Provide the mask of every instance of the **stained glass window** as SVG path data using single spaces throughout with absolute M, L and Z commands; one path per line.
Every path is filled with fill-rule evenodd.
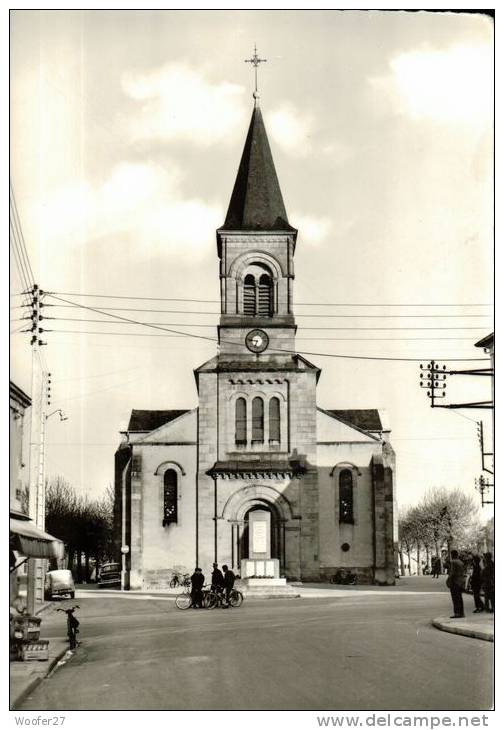
M 247 441 L 247 422 L 246 399 L 241 397 L 237 399 L 235 407 L 235 443 L 238 445 L 245 445 Z
M 264 405 L 262 397 L 255 397 L 252 402 L 252 442 L 263 443 L 264 441 Z
M 280 400 L 276 397 L 272 397 L 269 402 L 269 439 L 270 443 L 280 443 Z
M 345 469 L 339 473 L 339 519 L 340 523 L 344 523 L 353 524 L 354 520 L 353 513 L 353 480 L 351 470 Z
M 177 475 L 176 471 L 172 469 L 167 469 L 164 475 L 164 489 L 163 512 L 163 526 L 167 526 L 171 523 L 177 523 L 177 485 Z

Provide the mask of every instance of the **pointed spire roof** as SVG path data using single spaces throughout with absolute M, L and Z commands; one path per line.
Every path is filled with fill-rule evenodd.
M 260 108 L 256 102 L 253 112 L 225 222 L 221 230 L 241 231 L 246 230 L 264 231 L 269 230 L 295 230 L 289 224 L 265 128 Z

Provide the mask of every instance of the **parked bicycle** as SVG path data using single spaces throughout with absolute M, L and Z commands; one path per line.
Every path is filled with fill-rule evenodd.
M 178 594 L 175 600 L 175 604 L 178 609 L 183 610 L 190 608 L 193 606 L 192 594 L 190 589 L 185 589 L 182 593 Z M 209 591 L 208 587 L 204 586 L 202 590 L 202 607 L 206 609 L 206 597 Z
M 184 574 L 178 573 L 174 573 L 170 581 L 170 587 L 173 588 L 180 586 L 187 587 L 191 585 L 190 576 L 188 573 Z
M 225 593 L 221 591 L 217 591 L 208 586 L 204 586 L 202 590 L 202 608 L 207 609 L 212 609 L 218 606 L 227 607 L 228 605 L 232 607 L 240 607 L 244 598 L 242 593 L 235 589 L 231 589 L 229 604 L 225 599 Z M 191 590 L 185 590 L 176 597 L 175 602 L 176 607 L 181 610 L 185 610 L 191 608 L 193 604 Z
M 74 615 L 75 610 L 81 608 L 77 605 L 67 609 L 59 608 L 56 610 L 67 614 L 67 634 L 70 646 L 70 650 L 74 650 L 77 646 L 77 635 L 79 631 L 78 627 L 80 622 L 78 620 Z
M 211 609 L 215 608 L 219 606 L 223 608 L 230 606 L 231 607 L 240 607 L 244 598 L 242 593 L 238 590 L 233 588 L 230 592 L 229 597 L 229 602 L 226 600 L 225 591 L 221 590 L 210 589 L 206 597 L 207 603 L 206 608 Z
M 338 569 L 335 574 L 331 576 L 330 581 L 332 584 L 351 585 L 355 585 L 357 582 L 357 575 L 349 570 L 347 569 Z

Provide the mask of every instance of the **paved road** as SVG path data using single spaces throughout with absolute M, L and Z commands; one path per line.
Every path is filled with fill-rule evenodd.
M 248 601 L 239 609 L 179 612 L 169 598 L 81 597 L 81 646 L 71 661 L 42 683 L 21 707 L 26 710 L 127 709 L 175 709 L 424 710 L 484 710 L 492 706 L 492 644 L 438 631 L 430 625 L 430 618 L 447 612 L 449 601 L 446 593 L 437 595 L 417 593 L 410 595 L 377 594 L 371 597 L 352 593 L 348 597 Z M 46 620 L 46 636 L 59 630 L 54 621 L 63 622 L 60 613 Z

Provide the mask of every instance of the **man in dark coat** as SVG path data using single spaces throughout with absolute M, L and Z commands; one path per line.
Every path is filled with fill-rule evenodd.
M 494 582 L 494 563 L 492 559 L 492 553 L 488 552 L 483 555 L 483 568 L 481 576 L 485 603 L 484 607 L 486 612 L 494 612 L 494 595 L 495 591 Z
M 224 577 L 221 571 L 218 567 L 218 563 L 213 563 L 213 569 L 211 577 L 211 584 L 212 590 L 219 593 L 222 592 L 224 585 Z
M 432 559 L 431 563 L 432 569 L 432 577 L 434 578 L 438 578 L 439 576 L 441 566 L 441 562 L 439 557 L 435 556 Z
M 473 554 L 472 557 L 471 589 L 473 594 L 475 606 L 474 613 L 482 612 L 485 609 L 481 598 L 481 585 L 482 587 L 480 558 L 478 554 Z
M 451 594 L 453 605 L 454 614 L 449 618 L 460 618 L 464 617 L 463 599 L 462 594 L 465 582 L 465 577 L 464 566 L 462 562 L 459 558 L 458 550 L 452 550 L 450 554 L 451 558 L 449 565 L 449 574 L 446 582 Z
M 222 567 L 224 575 L 224 581 L 225 597 L 228 604 L 229 604 L 230 595 L 234 585 L 235 580 L 235 576 L 233 571 L 229 569 L 227 565 L 223 565 Z
M 202 608 L 202 601 L 203 597 L 202 590 L 205 580 L 204 576 L 200 567 L 196 567 L 194 572 L 191 577 L 191 588 L 192 608 Z

